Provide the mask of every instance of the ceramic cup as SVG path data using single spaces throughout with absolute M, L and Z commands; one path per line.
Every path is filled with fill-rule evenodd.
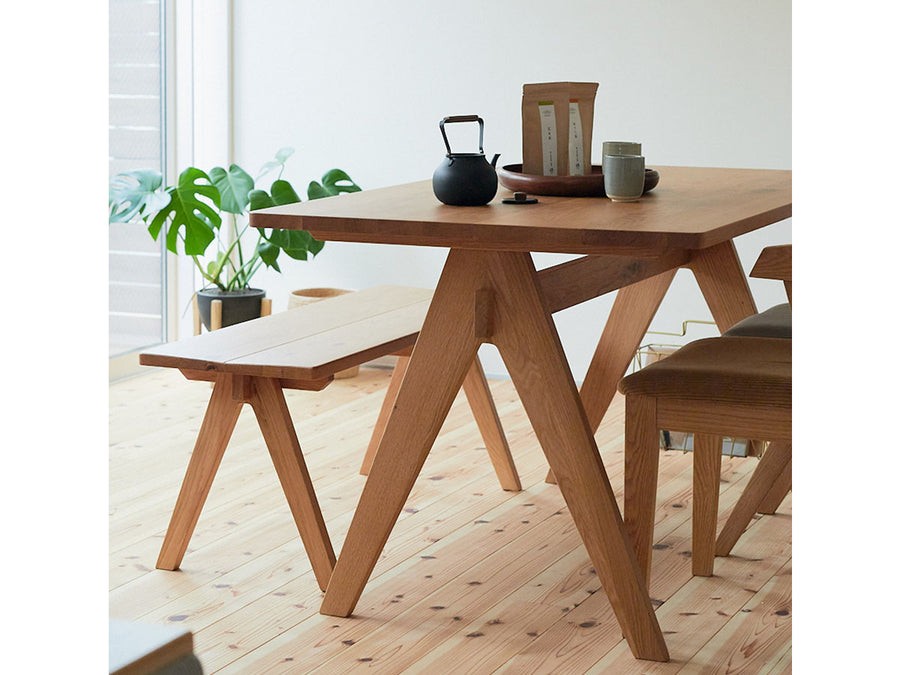
M 644 156 L 634 155 L 619 155 L 613 154 L 605 157 L 603 167 L 604 188 L 607 196 L 614 202 L 630 202 L 639 200 L 643 192 L 644 185 L 645 161 Z
M 634 142 L 614 141 L 605 141 L 602 145 L 602 161 L 605 165 L 606 156 L 611 155 L 642 155 L 642 150 L 641 143 Z

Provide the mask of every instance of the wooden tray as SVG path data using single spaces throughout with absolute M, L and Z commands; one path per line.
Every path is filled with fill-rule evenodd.
M 547 176 L 522 173 L 522 164 L 511 164 L 501 167 L 497 172 L 500 184 L 510 190 L 536 195 L 555 196 L 588 197 L 605 197 L 602 169 L 602 165 L 593 165 L 591 174 L 580 176 Z M 644 193 L 648 192 L 657 186 L 660 178 L 659 173 L 652 169 L 645 169 Z

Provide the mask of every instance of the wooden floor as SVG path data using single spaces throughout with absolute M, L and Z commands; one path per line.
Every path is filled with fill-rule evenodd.
M 728 558 L 718 558 L 714 578 L 690 577 L 691 454 L 662 452 L 651 592 L 673 661 L 666 665 L 637 661 L 631 656 L 557 488 L 543 481 L 548 468 L 510 381 L 490 382 L 525 489 L 518 493 L 501 491 L 464 398 L 459 396 L 352 617 L 343 619 L 318 614 L 321 597 L 251 410 L 245 406 L 180 571 L 155 571 L 154 564 L 211 389 L 206 383 L 188 382 L 175 371 L 155 371 L 110 386 L 110 617 L 184 627 L 195 632 L 195 649 L 207 673 L 340 673 L 373 669 L 387 673 L 790 673 L 792 662 L 791 611 L 791 496 L 774 516 L 757 517 Z M 337 381 L 320 393 L 285 392 L 336 551 L 340 549 L 364 481 L 358 471 L 390 372 L 363 368 L 357 378 Z M 596 439 L 621 506 L 624 399 L 616 398 Z M 758 460 L 725 457 L 722 466 L 721 518 L 731 509 Z

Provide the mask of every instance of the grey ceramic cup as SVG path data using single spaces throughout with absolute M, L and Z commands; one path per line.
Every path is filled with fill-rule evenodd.
M 605 141 L 602 145 L 602 162 L 605 163 L 606 156 L 611 155 L 642 155 L 642 149 L 641 144 L 636 142 L 612 141 Z
M 603 172 L 604 188 L 607 196 L 614 202 L 629 202 L 639 200 L 643 192 L 644 185 L 645 161 L 644 156 L 634 155 L 609 155 L 604 158 Z

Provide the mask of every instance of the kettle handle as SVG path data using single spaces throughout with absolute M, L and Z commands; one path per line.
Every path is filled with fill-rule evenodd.
M 465 115 L 463 116 L 452 116 L 443 118 L 440 122 L 439 125 L 447 150 L 448 155 L 452 154 L 444 127 L 445 123 L 468 122 L 479 122 L 479 152 L 483 155 L 483 136 L 484 124 L 483 119 L 476 115 Z

